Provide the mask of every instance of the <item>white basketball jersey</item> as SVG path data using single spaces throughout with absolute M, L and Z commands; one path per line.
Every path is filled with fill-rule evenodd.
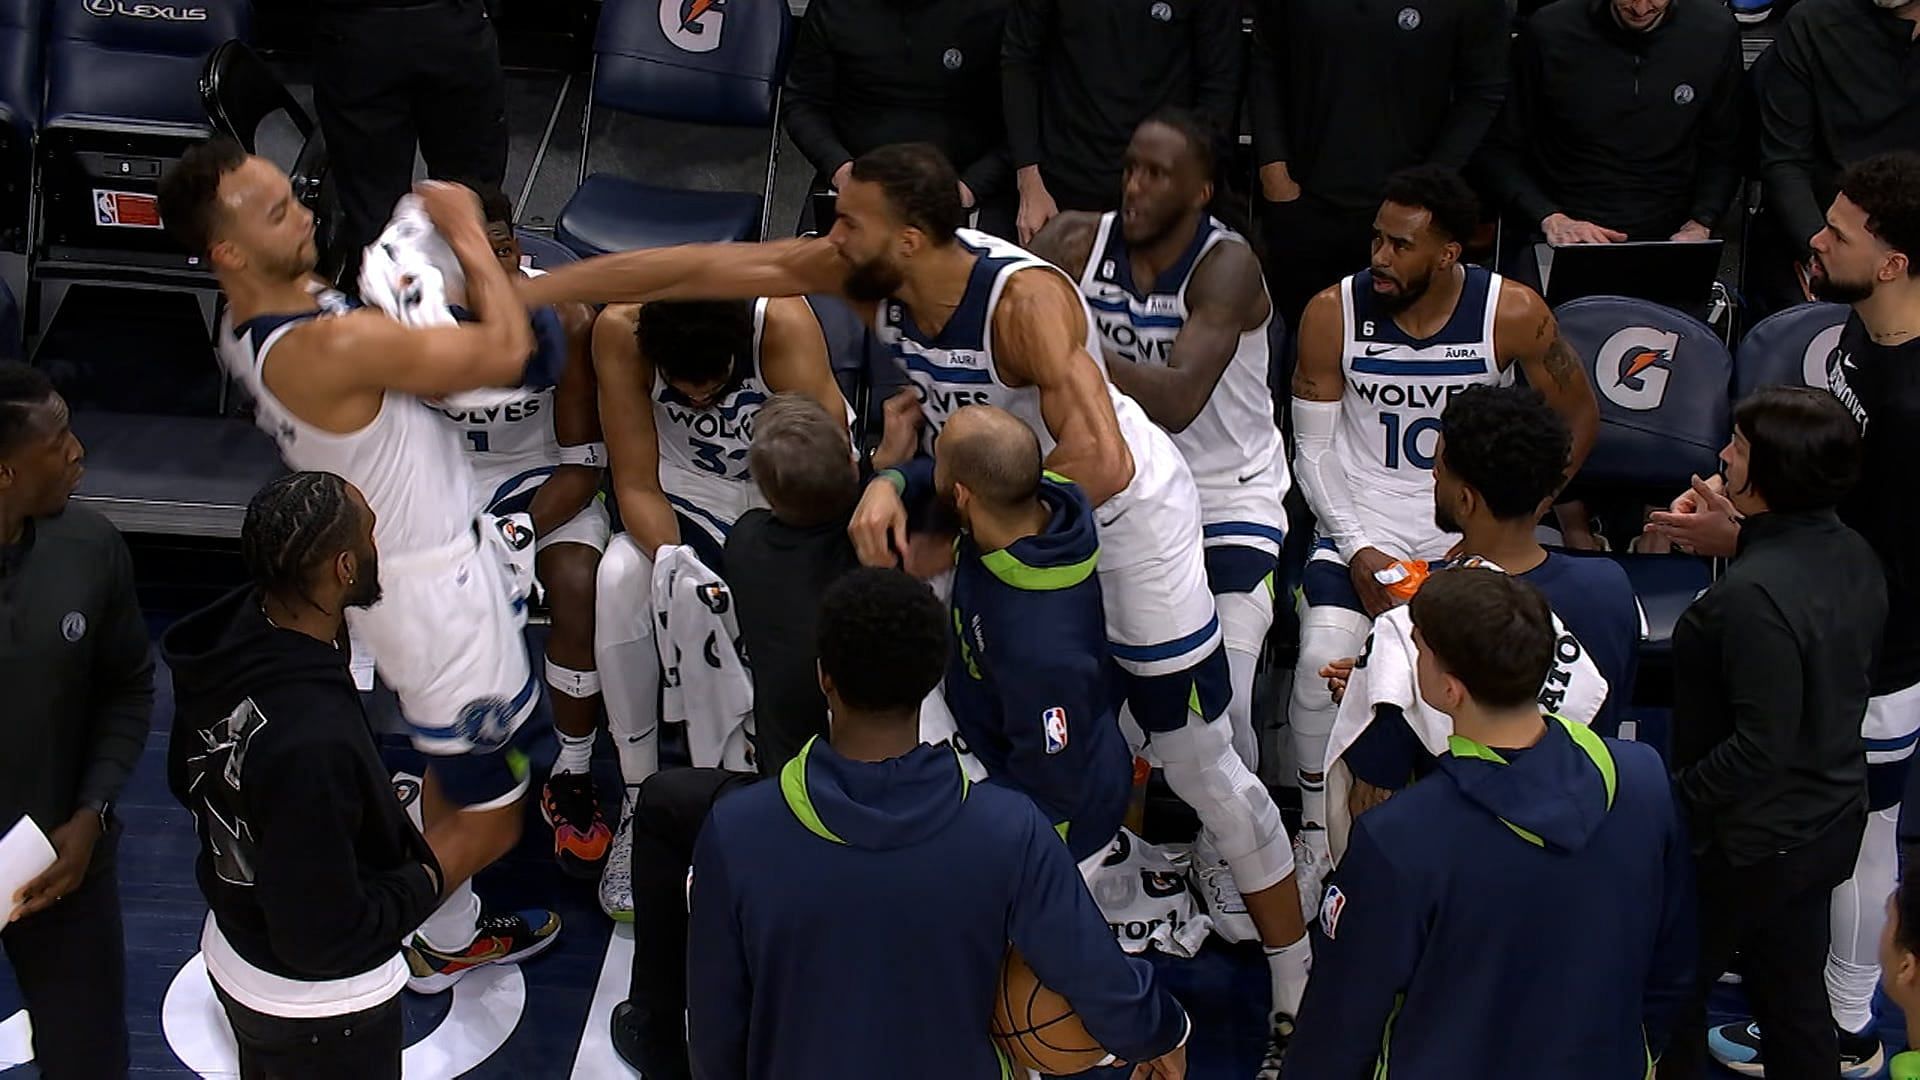
M 661 466 L 681 469 L 735 482 L 750 481 L 748 462 L 754 416 L 772 394 L 763 376 L 761 355 L 767 299 L 753 301 L 753 328 L 750 367 L 737 384 L 711 406 L 698 409 L 656 371 L 652 391 L 655 425 Z
M 1343 321 L 1342 369 L 1346 381 L 1335 445 L 1356 502 L 1355 510 L 1368 533 L 1397 539 L 1410 549 L 1396 554 L 1412 558 L 1437 559 L 1451 546 L 1451 539 L 1433 524 L 1432 467 L 1443 412 L 1454 394 L 1473 384 L 1511 385 L 1514 374 L 1501 370 L 1493 336 L 1502 278 L 1477 266 L 1465 266 L 1463 287 L 1451 317 L 1439 332 L 1426 339 L 1413 339 L 1393 321 L 1392 314 L 1373 294 L 1370 271 L 1348 276 L 1340 286 Z
M 1204 218 L 1192 242 L 1177 262 L 1143 290 L 1135 281 L 1116 213 L 1101 217 L 1098 234 L 1079 285 L 1092 311 L 1106 358 L 1166 367 L 1176 339 L 1190 314 L 1185 293 L 1198 266 L 1218 244 L 1246 242 L 1214 218 Z M 1277 466 L 1284 492 L 1286 467 L 1269 384 L 1269 317 L 1254 329 L 1241 333 L 1234 355 L 1215 386 L 1206 406 L 1183 431 L 1170 434 L 1201 488 L 1238 486 L 1263 469 Z
M 471 473 L 458 432 L 418 397 L 388 390 L 374 419 L 359 431 L 343 434 L 324 431 L 294 416 L 265 386 L 261 371 L 271 349 L 285 334 L 308 321 L 340 315 L 358 306 L 337 292 L 315 288 L 319 311 L 259 316 L 235 327 L 229 316 L 222 321 L 219 351 L 224 366 L 254 396 L 257 424 L 275 439 L 289 469 L 332 472 L 358 488 L 376 514 L 375 542 L 384 555 L 438 548 L 455 542 L 471 531 L 475 506 Z
M 878 306 L 875 328 L 878 338 L 904 370 L 920 398 L 926 423 L 922 437 L 927 448 L 952 413 L 974 403 L 998 407 L 1025 421 L 1039 439 L 1043 455 L 1050 454 L 1056 443 L 1041 414 L 1039 390 L 1033 386 L 1011 387 L 1000 378 L 993 356 L 993 314 L 1009 278 L 1018 271 L 1039 266 L 1070 281 L 1060 269 L 1007 241 L 976 230 L 962 229 L 956 233 L 957 242 L 978 256 L 958 306 L 937 335 L 919 330 L 905 304 L 891 297 Z M 1146 452 L 1153 439 L 1141 430 L 1152 425 L 1138 405 L 1107 383 L 1123 438 L 1136 456 Z M 1091 312 L 1087 312 L 1086 351 L 1106 377 L 1099 333 Z

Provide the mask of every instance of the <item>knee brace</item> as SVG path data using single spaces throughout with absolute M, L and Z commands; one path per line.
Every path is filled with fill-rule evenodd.
M 1231 693 L 1227 714 L 1232 723 L 1232 742 L 1235 750 L 1250 770 L 1258 770 L 1259 754 L 1258 727 L 1253 714 L 1253 689 L 1257 665 L 1273 620 L 1273 598 L 1265 582 L 1249 592 L 1222 593 L 1215 597 L 1230 669 Z
M 1278 884 L 1293 872 L 1292 849 L 1273 798 L 1232 749 L 1227 725 L 1221 721 L 1205 722 L 1196 718 L 1181 730 L 1153 734 L 1151 747 L 1175 793 L 1192 806 L 1233 873 L 1235 882 L 1243 894 L 1259 892 Z
M 574 699 L 588 699 L 601 694 L 601 680 L 597 670 L 581 670 L 569 668 L 556 663 L 548 657 L 545 661 L 545 678 L 548 686 L 557 692 Z

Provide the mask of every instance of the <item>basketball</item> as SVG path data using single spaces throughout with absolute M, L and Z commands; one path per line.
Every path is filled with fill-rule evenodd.
M 1099 1065 L 1110 1056 L 1086 1030 L 1066 998 L 1044 986 L 1018 952 L 1009 945 L 992 1014 L 991 1034 L 997 1046 L 1017 1068 L 1031 1069 L 1047 1075 L 1073 1074 Z

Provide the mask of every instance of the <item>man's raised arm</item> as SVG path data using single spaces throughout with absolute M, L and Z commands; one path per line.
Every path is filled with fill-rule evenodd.
M 697 244 L 613 253 L 581 260 L 520 284 L 521 299 L 530 307 L 569 301 L 596 303 L 744 299 L 841 292 L 847 267 L 831 243 L 824 239 L 801 239 L 756 243 Z
M 1009 372 L 1038 388 L 1043 419 L 1056 444 L 1045 465 L 1074 481 L 1096 507 L 1125 488 L 1132 479 L 1134 464 L 1120 431 L 1107 382 L 1098 364 L 1086 351 L 1087 318 L 1076 291 L 1062 276 L 1044 268 L 1016 272 L 1005 285 L 993 330 L 995 353 Z
M 1230 243 L 1216 246 L 1196 271 L 1188 291 L 1190 317 L 1179 332 L 1164 366 L 1108 357 L 1108 370 L 1113 383 L 1123 392 L 1136 400 L 1154 421 L 1171 433 L 1183 432 L 1207 406 L 1218 383 L 1237 352 L 1241 335 L 1263 324 L 1270 306 L 1263 291 L 1260 265 L 1244 244 Z

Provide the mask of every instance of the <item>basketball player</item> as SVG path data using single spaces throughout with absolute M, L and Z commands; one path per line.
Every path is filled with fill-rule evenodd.
M 219 338 L 222 361 L 255 398 L 258 424 L 274 436 L 290 469 L 334 472 L 360 490 L 376 515 L 375 539 L 382 553 L 384 599 L 347 617 L 354 639 L 368 647 L 429 765 L 423 797 L 427 823 L 471 856 L 453 862 L 483 866 L 509 851 L 520 836 L 521 800 L 528 786 L 525 723 L 540 698 L 521 633 L 524 598 L 509 569 L 512 543 L 491 523 L 476 522 L 472 475 L 455 428 L 424 406 L 423 398 L 518 381 L 533 344 L 528 320 L 485 236 L 477 198 L 456 185 L 428 184 L 419 191 L 426 211 L 461 263 L 474 323 L 414 329 L 331 291 L 312 272 L 316 257 L 312 215 L 294 199 L 286 174 L 227 139 L 216 139 L 188 151 L 163 180 L 159 200 L 163 220 L 188 250 L 206 256 L 230 304 Z M 483 916 L 469 883 L 449 880 L 447 898 L 408 943 L 409 985 L 418 992 L 440 992 L 481 965 L 522 960 L 552 944 L 559 917 L 544 911 Z
M 1170 109 L 1138 127 L 1126 151 L 1121 211 L 1107 214 L 1065 213 L 1055 218 L 1033 241 L 1033 251 L 1075 276 L 1092 311 L 1110 379 L 1172 436 L 1199 488 L 1208 582 L 1216 602 L 1232 676 L 1231 718 L 1235 748 L 1250 770 L 1259 767 L 1251 701 L 1255 668 L 1273 619 L 1274 581 L 1287 520 L 1282 504 L 1290 481 L 1268 384 L 1270 307 L 1258 261 L 1243 239 L 1205 212 L 1213 196 L 1214 162 L 1211 135 L 1188 114 Z
M 593 358 L 616 498 L 626 530 L 613 540 L 598 570 L 595 655 L 604 679 L 609 730 L 614 734 L 625 785 L 635 786 L 657 770 L 660 666 L 653 631 L 652 573 L 655 554 L 663 547 L 685 543 L 711 569 L 724 574 L 723 545 L 733 522 L 747 509 L 764 504 L 747 468 L 754 418 L 771 395 L 788 390 L 813 398 L 843 424 L 848 411 L 833 375 L 822 329 L 804 298 L 790 298 L 614 304 L 601 313 L 593 329 Z M 601 906 L 617 919 L 632 912 L 628 834 L 624 817 L 601 888 Z
M 1881 558 L 1888 586 L 1888 616 L 1863 725 L 1869 761 L 1869 814 L 1853 876 L 1832 894 L 1832 937 L 1825 976 L 1845 1067 L 1871 1076 L 1882 1050 L 1871 1029 L 1873 989 L 1878 975 L 1875 949 L 1885 909 L 1881 902 L 1897 878 L 1896 843 L 1910 843 L 1915 820 L 1900 821 L 1903 790 L 1910 790 L 1910 761 L 1920 734 L 1920 566 L 1913 547 L 1920 528 L 1911 464 L 1920 454 L 1920 253 L 1920 155 L 1901 153 L 1872 157 L 1844 171 L 1824 229 L 1813 238 L 1809 281 L 1817 299 L 1851 305 L 1852 311 L 1828 365 L 1829 388 L 1862 426 L 1862 477 L 1840 509 L 1841 519 L 1867 539 Z M 1649 529 L 1700 555 L 1733 555 L 1740 531 L 1718 476 L 1699 482 L 1666 513 L 1654 513 Z M 1757 1030 L 1743 1022 L 1723 1026 L 1710 1034 L 1710 1049 L 1729 1067 L 1748 1076 L 1763 1074 Z
M 553 830 L 555 858 L 570 875 L 598 878 L 613 837 L 595 796 L 589 768 L 600 708 L 600 678 L 593 661 L 594 575 L 610 534 L 608 514 L 597 497 L 606 449 L 601 437 L 589 343 L 594 314 L 586 304 L 565 304 L 533 311 L 534 351 L 521 380 L 519 398 L 486 406 L 440 409 L 460 432 L 475 475 L 475 491 L 486 514 L 529 513 L 535 534 L 535 575 L 546 593 L 551 622 L 544 667 L 559 750 L 541 798 L 543 816 Z M 509 278 L 522 275 L 521 250 L 513 230 L 511 201 L 496 188 L 481 193 L 488 241 Z
M 1228 862 L 1269 955 L 1276 1011 L 1275 1042 L 1284 1042 L 1306 973 L 1308 949 L 1293 881 L 1293 853 L 1271 798 L 1234 751 L 1224 712 L 1231 680 L 1202 560 L 1198 497 L 1186 465 L 1169 438 L 1103 376 L 1096 331 L 1070 278 L 1006 241 L 958 227 L 964 219 L 952 166 L 930 146 L 881 147 L 857 160 L 838 201 L 838 219 L 826 239 L 755 245 L 716 245 L 619 253 L 582 262 L 529 284 L 527 302 L 838 292 L 872 318 L 877 336 L 912 380 L 930 434 L 967 404 L 995 404 L 1022 419 L 1041 440 L 1048 467 L 1074 480 L 1095 507 L 1103 544 L 1099 568 L 1109 643 L 1126 677 L 1129 706 L 1175 791 L 1193 805 Z M 890 563 L 908 548 L 906 513 L 894 484 L 879 478 L 868 485 L 850 531 L 865 563 Z
M 1438 560 L 1456 540 L 1433 516 L 1433 457 L 1443 411 L 1452 395 L 1474 383 L 1511 384 L 1517 368 L 1565 420 L 1573 436 L 1565 474 L 1575 474 L 1592 446 L 1598 422 L 1597 405 L 1582 364 L 1559 334 L 1551 311 L 1535 292 L 1461 260 L 1462 247 L 1479 221 L 1475 196 L 1458 175 L 1443 166 L 1419 166 L 1391 176 L 1374 223 L 1371 267 L 1314 296 L 1302 317 L 1292 395 L 1296 471 L 1318 523 L 1316 542 L 1303 578 L 1305 606 L 1289 714 L 1302 785 L 1304 846 L 1317 857 L 1326 856 L 1324 766 L 1335 709 L 1320 670 L 1335 658 L 1357 656 L 1371 619 L 1392 603 L 1377 575 L 1398 560 Z

